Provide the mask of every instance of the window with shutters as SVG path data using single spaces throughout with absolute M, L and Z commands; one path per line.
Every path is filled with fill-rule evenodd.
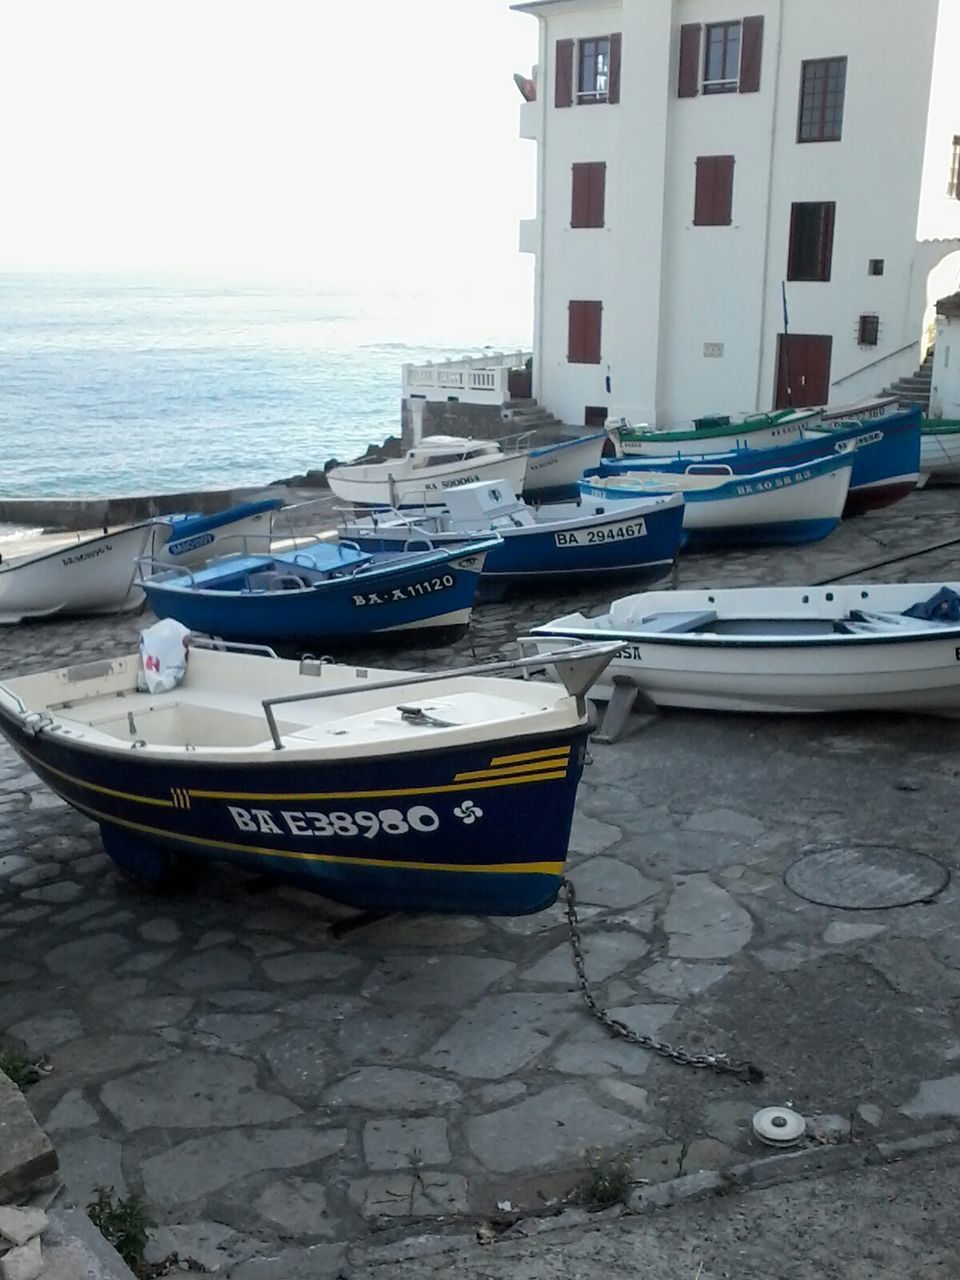
M 602 302 L 577 300 L 569 302 L 568 325 L 568 363 L 599 364 L 601 359 L 601 334 Z
M 950 167 L 950 171 L 947 192 L 949 198 L 960 199 L 960 136 L 954 136 L 953 140 Z
M 573 163 L 572 170 L 572 195 L 571 228 L 600 228 L 604 227 L 605 201 L 605 182 L 606 166 L 605 162 Z
M 561 40 L 556 42 L 555 107 L 561 107 L 599 103 L 618 104 L 620 97 L 621 32 L 589 37 L 579 40 Z M 577 80 L 574 84 L 574 68 Z
M 693 222 L 697 226 L 729 226 L 732 221 L 732 204 L 734 157 L 730 155 L 698 157 L 696 161 L 696 184 Z
M 705 31 L 705 49 L 703 83 L 704 94 L 731 92 L 737 92 L 739 84 L 741 41 L 741 22 L 735 21 L 707 25 Z
M 835 213 L 835 202 L 801 202 L 792 204 L 791 214 L 787 278 L 792 281 L 830 281 L 831 273 Z
M 678 71 L 678 97 L 693 97 L 699 94 L 750 93 L 759 91 L 761 69 L 764 20 L 762 16 L 751 16 L 741 19 L 708 24 L 686 23 L 681 25 Z
M 609 37 L 600 37 L 580 41 L 578 48 L 579 56 L 578 101 L 607 101 L 609 86 L 609 72 L 610 44 Z
M 799 143 L 841 140 L 842 131 L 847 57 L 837 57 L 828 59 L 808 60 L 802 63 L 800 102 L 797 139 Z

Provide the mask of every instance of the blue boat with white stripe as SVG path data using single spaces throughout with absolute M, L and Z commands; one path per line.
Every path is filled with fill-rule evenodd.
M 224 556 L 199 570 L 163 569 L 144 578 L 143 587 L 152 611 L 160 618 L 173 618 L 192 630 L 231 640 L 276 643 L 334 640 L 416 630 L 418 637 L 431 630 L 467 627 L 469 623 L 485 554 L 499 543 L 489 538 L 446 549 L 371 555 L 349 545 L 319 542 L 303 549 L 274 554 Z
M 664 457 L 636 456 L 601 462 L 595 473 L 602 476 L 654 471 L 682 472 L 708 464 L 729 467 L 733 474 L 749 474 L 771 469 L 804 464 L 829 454 L 855 450 L 850 487 L 843 515 L 852 515 L 885 506 L 900 500 L 915 489 L 919 479 L 922 419 L 919 406 L 863 420 L 838 420 L 801 427 L 801 438 L 779 446 L 760 449 L 746 446 L 723 453 L 675 453 Z
M 140 691 L 136 652 L 17 678 L 0 685 L 0 731 L 44 782 L 69 804 L 99 825 L 105 850 L 119 866 L 152 882 L 163 882 L 177 863 L 225 861 L 265 876 L 286 880 L 358 909 L 514 915 L 549 907 L 560 889 L 590 724 L 584 695 L 621 645 L 603 642 L 549 658 L 563 682 L 491 678 L 545 666 L 540 656 L 436 673 L 373 670 L 315 661 L 297 662 L 219 649 L 201 641 L 190 645 L 181 684 L 163 693 Z
M 583 498 L 579 502 L 551 503 L 535 507 L 520 501 L 507 481 L 478 481 L 445 494 L 445 507 L 414 512 L 382 511 L 344 523 L 342 534 L 368 552 L 397 550 L 416 547 L 453 547 L 470 538 L 497 536 L 502 540 L 487 552 L 483 570 L 483 589 L 512 583 L 537 584 L 579 576 L 626 576 L 650 583 L 668 574 L 682 543 L 683 499 L 681 495 L 648 496 L 635 500 Z
M 854 453 L 849 452 L 823 457 L 800 466 L 772 469 L 746 475 L 734 475 L 729 464 L 710 462 L 683 472 L 629 472 L 581 481 L 581 492 L 591 497 L 636 499 L 654 493 L 682 493 L 685 503 L 683 528 L 690 548 L 724 545 L 780 545 L 812 542 L 826 537 L 839 523 L 849 488 Z

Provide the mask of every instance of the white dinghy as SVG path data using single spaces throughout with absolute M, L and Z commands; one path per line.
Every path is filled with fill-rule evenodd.
M 639 691 L 649 703 L 665 706 L 748 712 L 898 711 L 953 716 L 960 712 L 960 583 L 912 583 L 891 585 L 858 584 L 838 586 L 661 591 L 636 594 L 615 601 L 606 613 L 591 618 L 575 612 L 536 628 L 527 644 L 543 654 L 571 639 L 594 643 L 601 639 L 618 640 L 628 646 L 611 663 L 590 696 L 608 701 L 617 690 L 620 704 Z M 925 618 L 904 614 L 915 607 Z
M 144 555 L 157 529 L 156 522 L 149 520 L 109 533 L 57 545 L 51 550 L 4 559 L 0 564 L 0 624 L 16 624 L 26 619 L 46 617 L 57 614 L 107 614 L 121 611 L 139 604 L 143 598 L 142 592 L 134 586 L 138 558 Z

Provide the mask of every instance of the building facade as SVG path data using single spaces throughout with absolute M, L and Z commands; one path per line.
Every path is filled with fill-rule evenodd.
M 568 423 L 600 423 L 609 415 L 638 423 L 677 424 L 706 414 L 755 412 L 777 405 L 845 404 L 875 393 L 916 366 L 936 301 L 960 284 L 960 78 L 953 67 L 960 44 L 960 0 L 623 0 L 534 0 L 513 7 L 539 20 L 539 63 L 534 73 L 535 96 L 521 105 L 521 134 L 537 142 L 537 217 L 521 225 L 520 248 L 536 254 L 533 393 L 544 406 Z

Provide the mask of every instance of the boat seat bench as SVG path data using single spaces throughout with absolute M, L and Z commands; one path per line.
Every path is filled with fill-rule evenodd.
M 678 611 L 657 613 L 641 620 L 637 626 L 637 630 L 643 633 L 683 633 L 693 631 L 717 621 L 716 611 L 704 610 L 706 611 Z

